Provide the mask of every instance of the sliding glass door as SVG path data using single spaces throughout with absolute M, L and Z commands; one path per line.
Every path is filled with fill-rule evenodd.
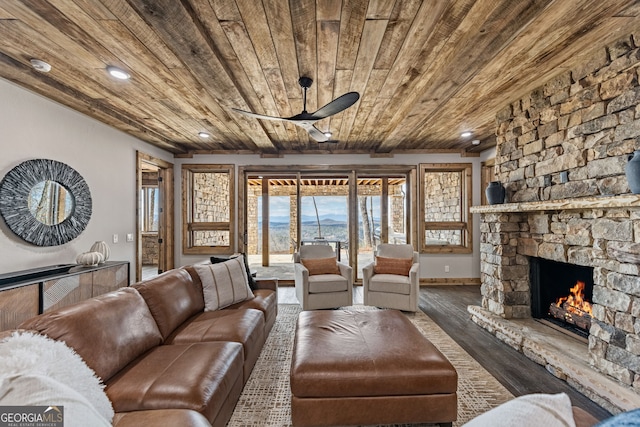
M 361 268 L 374 260 L 374 251 L 381 242 L 402 243 L 409 241 L 410 219 L 408 185 L 412 170 L 372 172 L 368 168 L 359 172 L 355 169 L 322 171 L 300 169 L 293 172 L 239 171 L 244 178 L 244 200 L 240 209 L 240 217 L 244 219 L 243 245 L 248 255 L 251 268 L 262 276 L 276 277 L 284 282 L 293 281 L 293 254 L 301 245 L 320 244 L 331 245 L 340 261 L 350 264 L 354 269 L 354 280 L 359 281 L 362 277 Z
M 349 175 L 323 174 L 314 174 L 302 173 L 300 177 L 300 245 L 319 244 L 327 244 L 333 247 L 339 260 L 348 260 L 349 228 Z
M 292 254 L 296 251 L 298 231 L 297 186 L 297 174 L 268 176 L 264 174 L 247 175 L 246 186 L 246 198 L 245 213 L 247 218 L 245 235 L 246 243 L 246 250 L 250 265 L 256 269 L 265 271 L 264 267 L 271 267 L 271 271 L 277 273 L 277 277 L 284 280 L 292 280 L 293 276 Z
M 362 279 L 362 268 L 374 261 L 374 256 L 378 243 L 407 243 L 408 206 L 407 189 L 406 190 L 407 176 L 403 174 L 397 175 L 377 175 L 359 174 L 357 179 L 358 249 L 357 254 L 358 272 L 357 277 Z

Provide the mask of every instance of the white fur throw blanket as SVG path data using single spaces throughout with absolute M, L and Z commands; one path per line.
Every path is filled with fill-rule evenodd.
M 11 336 L 0 342 L 0 386 L 10 384 L 12 380 L 22 375 L 29 376 L 47 377 L 60 383 L 84 397 L 103 418 L 110 423 L 114 415 L 112 406 L 104 390 L 104 385 L 101 381 L 76 352 L 63 342 L 53 340 L 45 336 L 26 332 L 14 332 Z M 7 405 L 2 400 L 11 394 L 4 390 L 4 394 L 0 394 L 0 405 Z M 52 393 L 51 400 L 53 405 L 56 398 L 61 398 L 60 393 Z

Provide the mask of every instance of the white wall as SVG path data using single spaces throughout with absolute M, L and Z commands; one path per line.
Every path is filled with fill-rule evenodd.
M 372 158 L 368 155 L 331 155 L 312 154 L 308 155 L 286 155 L 282 158 L 271 158 L 263 159 L 256 155 L 230 155 L 226 156 L 198 155 L 191 159 L 174 159 L 176 179 L 175 184 L 175 195 L 181 195 L 181 165 L 191 163 L 236 164 L 236 178 L 238 166 L 291 165 L 383 165 L 395 164 L 400 165 L 417 165 L 421 163 L 473 163 L 473 205 L 480 205 L 480 185 L 480 169 L 481 157 L 462 157 L 457 154 L 405 154 L 397 155 L 392 158 Z M 479 234 L 479 216 L 473 215 L 473 254 L 421 254 L 421 278 L 480 278 Z M 207 256 L 183 255 L 181 243 L 182 239 L 180 227 L 176 227 L 177 234 L 175 252 L 177 265 L 187 265 L 207 259 Z M 175 213 L 176 217 L 176 225 L 181 224 L 181 197 L 176 197 Z M 444 269 L 445 264 L 451 268 L 447 274 Z
M 66 263 L 75 263 L 76 255 L 88 250 L 95 241 L 105 240 L 111 248 L 111 260 L 125 260 L 131 263 L 131 279 L 135 279 L 135 243 L 126 243 L 126 233 L 135 233 L 136 181 L 136 150 L 171 162 L 174 158 L 171 154 L 123 133 L 75 111 L 26 90 L 0 78 L 0 144 L 2 154 L 0 158 L 0 178 L 17 165 L 24 161 L 37 158 L 52 159 L 66 164 L 78 171 L 84 178 L 90 189 L 93 203 L 92 216 L 86 229 L 79 237 L 63 245 L 51 247 L 38 247 L 21 240 L 6 225 L 4 221 L 0 221 L 0 274 L 29 268 Z M 119 244 L 112 244 L 112 234 L 119 234 Z

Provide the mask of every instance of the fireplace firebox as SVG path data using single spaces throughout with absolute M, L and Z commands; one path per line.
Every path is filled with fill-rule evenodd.
M 531 310 L 532 317 L 542 320 L 562 330 L 584 338 L 588 337 L 591 318 L 591 306 L 594 280 L 592 267 L 564 263 L 531 256 L 529 260 L 530 268 Z

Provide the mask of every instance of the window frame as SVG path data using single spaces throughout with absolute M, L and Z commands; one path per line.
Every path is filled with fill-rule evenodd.
M 472 201 L 472 163 L 427 163 L 419 165 L 419 215 L 418 219 L 419 225 L 419 231 L 420 253 L 473 253 L 473 238 L 472 234 L 473 228 L 472 218 L 470 208 Z M 456 172 L 461 174 L 461 184 L 460 207 L 461 221 L 457 222 L 451 221 L 425 221 L 425 215 L 427 203 L 425 192 L 425 175 L 430 172 Z M 425 237 L 427 230 L 461 230 L 461 245 L 427 245 Z
M 182 164 L 182 193 L 183 197 L 182 218 L 183 232 L 182 237 L 183 254 L 189 254 L 211 255 L 222 254 L 233 254 L 235 245 L 236 216 L 235 211 L 235 165 L 231 164 Z M 229 222 L 193 222 L 193 182 L 194 174 L 199 173 L 226 173 L 229 175 Z M 198 231 L 229 231 L 229 245 L 209 246 L 193 246 L 193 233 Z

